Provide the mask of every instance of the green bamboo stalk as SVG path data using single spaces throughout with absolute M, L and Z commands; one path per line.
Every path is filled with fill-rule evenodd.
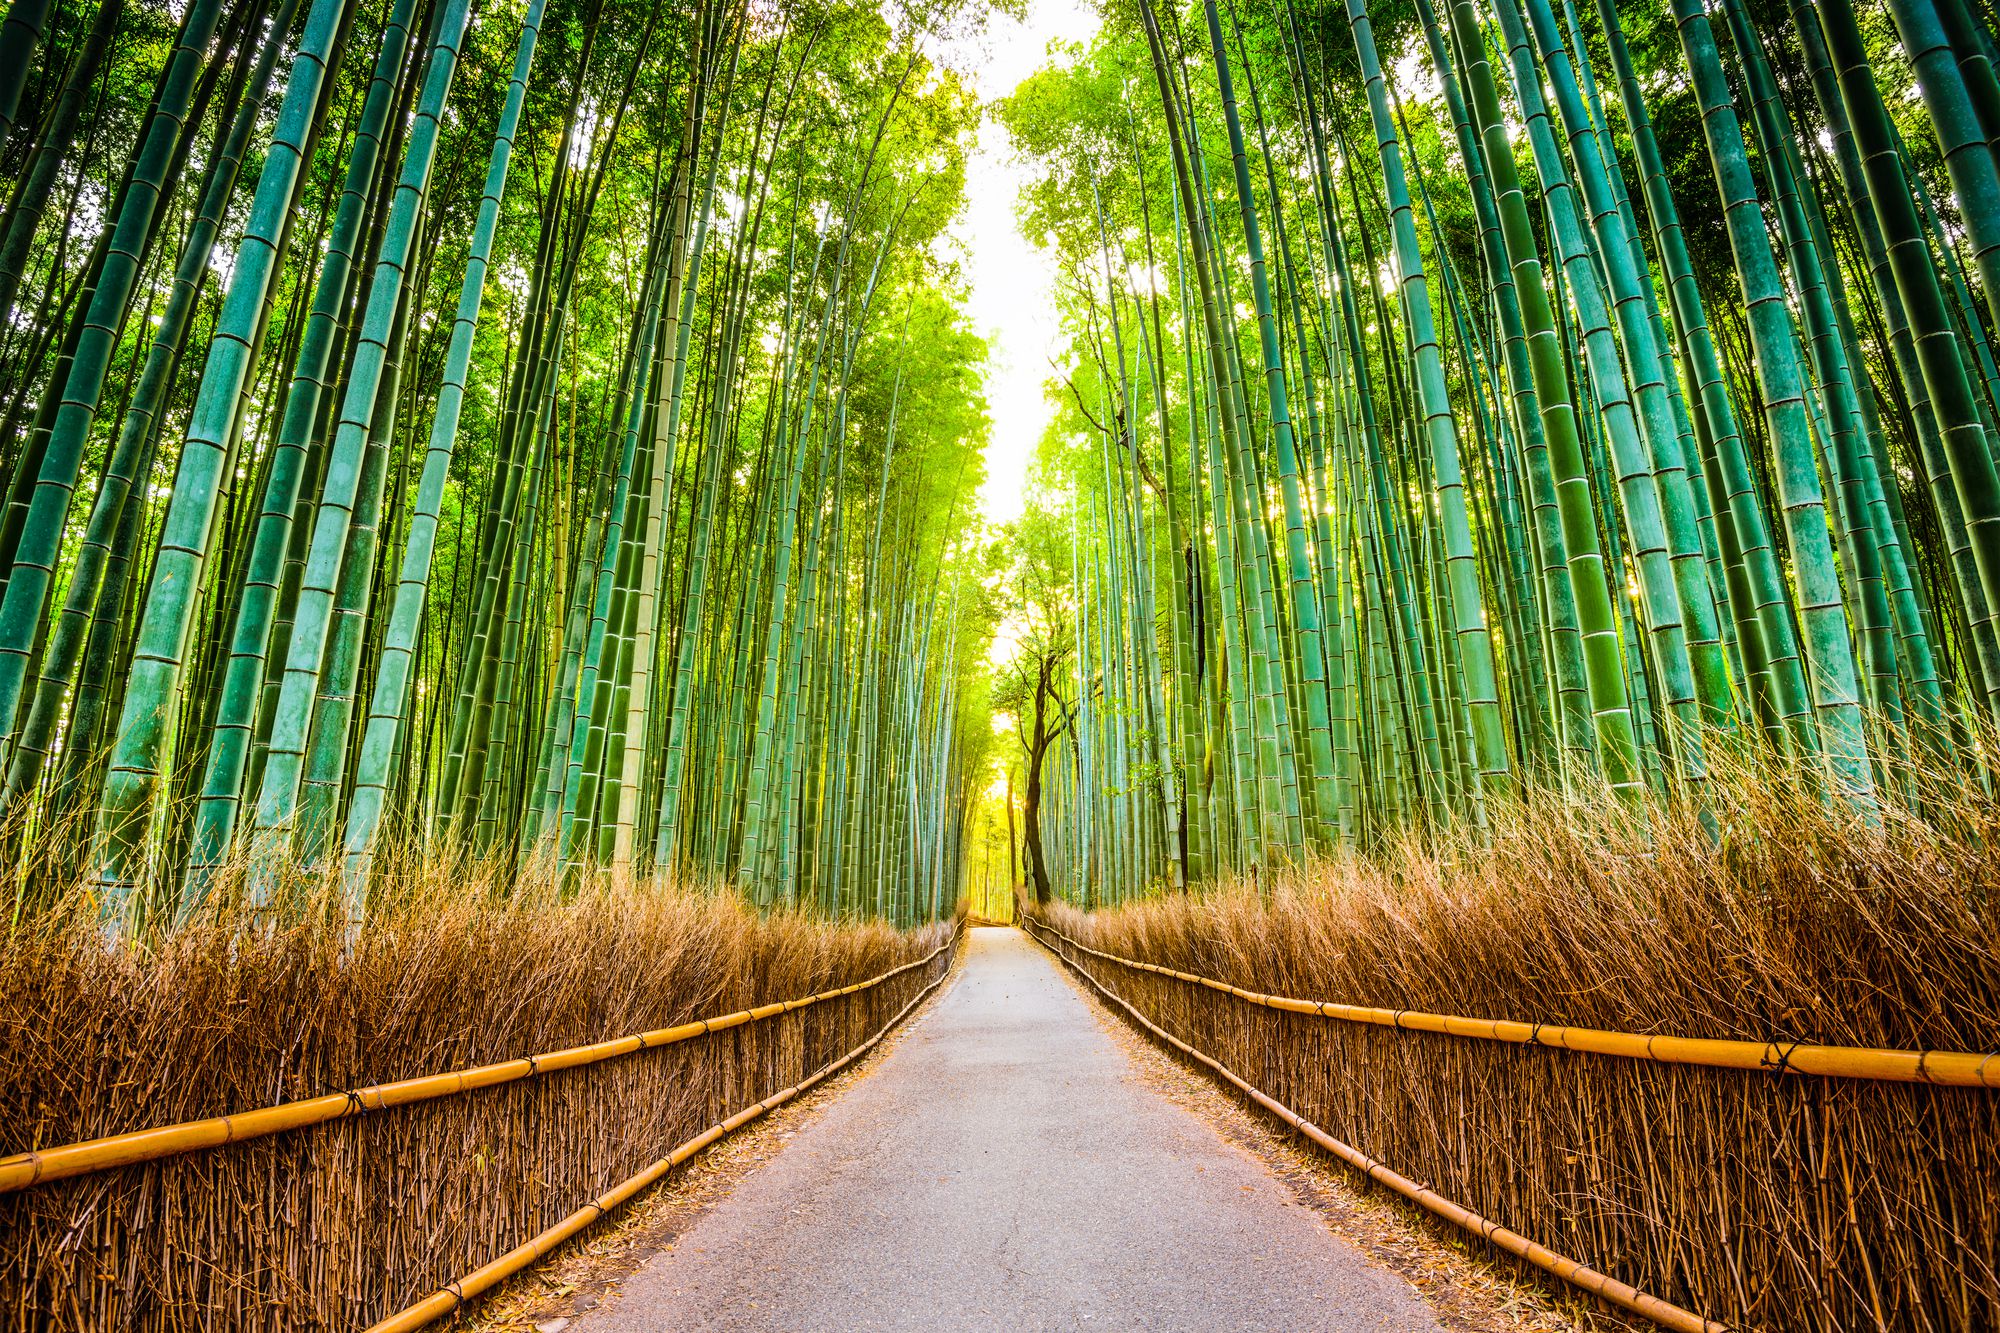
M 468 0 L 447 0 L 433 45 L 400 176 L 386 217 L 381 252 L 374 271 L 318 505 L 270 745 L 257 802 L 256 825 L 260 834 L 289 837 L 296 814 L 311 723 L 348 549 L 348 534 L 359 504 L 369 451 L 370 424 L 391 351 L 395 323 L 420 224 L 420 207 L 430 183 L 440 124 L 456 70 L 469 7 Z M 372 574 L 372 565 L 359 573 L 363 589 Z
M 273 139 L 268 149 L 202 375 L 161 534 L 160 548 L 138 629 L 133 660 L 98 813 L 97 880 L 102 916 L 111 930 L 122 929 L 143 879 L 161 773 L 161 757 L 172 733 L 174 706 L 202 573 L 210 542 L 215 501 L 267 294 L 277 265 L 279 240 L 292 209 L 303 153 L 347 0 L 314 0 L 293 60 Z
M 1607 581 L 1587 469 L 1562 346 L 1543 271 L 1480 30 L 1468 0 L 1455 0 L 1448 12 L 1473 121 L 1479 133 L 1486 175 L 1495 191 L 1505 247 L 1520 302 L 1529 350 L 1536 402 L 1548 448 L 1548 461 L 1559 500 L 1570 582 L 1579 617 L 1590 700 L 1604 775 L 1614 790 L 1630 794 L 1639 786 L 1638 740 L 1628 695 L 1617 621 Z
M 161 78 L 157 102 L 142 131 L 131 176 L 109 228 L 109 243 L 87 304 L 78 317 L 81 331 L 56 397 L 57 407 L 46 442 L 39 447 L 40 463 L 19 543 L 8 565 L 4 598 L 0 598 L 0 734 L 12 739 L 35 644 L 39 638 L 60 555 L 70 503 L 111 362 L 168 189 L 168 179 L 188 125 L 204 54 L 222 15 L 221 0 L 197 0 L 188 9 L 175 46 Z
M 1940 426 L 1940 439 L 1988 615 L 2000 599 L 2000 484 L 1958 337 L 1950 320 L 1902 162 L 1849 5 L 1843 0 L 1823 0 L 1816 8 L 1868 186 L 1869 200 L 1912 334 L 1922 379 Z M 2000 664 L 1990 660 L 1990 641 L 1979 641 L 1989 708 L 2000 708 Z
M 362 911 L 377 838 L 385 812 L 394 756 L 405 729 L 411 694 L 410 676 L 424 620 L 440 515 L 462 415 L 464 397 L 494 239 L 546 0 L 530 0 L 489 158 L 415 502 L 366 721 L 344 828 L 345 878 L 350 917 Z
M 147 349 L 146 358 L 107 462 L 69 579 L 63 606 L 51 632 L 28 713 L 10 761 L 0 809 L 10 809 L 35 787 L 54 740 L 65 699 L 75 684 L 92 617 L 131 492 L 156 435 L 173 368 L 180 356 L 209 264 L 210 253 L 236 186 L 249 136 L 262 110 L 265 94 L 296 8 L 296 0 L 280 7 L 222 149 L 209 169 L 198 211 L 181 249 L 168 302 Z
M 1756 373 L 1764 419 L 1774 447 L 1779 498 L 1791 549 L 1810 689 L 1834 786 L 1841 797 L 1864 811 L 1874 808 L 1875 796 L 1850 636 L 1826 523 L 1791 322 L 1742 137 L 1708 19 L 1696 0 L 1674 0 L 1674 14 L 1703 118 L 1704 136 L 1716 179 L 1756 357 Z

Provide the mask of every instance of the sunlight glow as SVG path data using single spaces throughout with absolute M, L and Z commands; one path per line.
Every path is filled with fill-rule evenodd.
M 1018 606 L 1010 609 L 997 626 L 988 649 L 988 662 L 996 668 L 1003 667 L 1012 660 L 1028 628 L 1026 615 Z M 1020 488 L 1012 492 L 1015 514 L 1020 510 Z M 1020 476 L 1020 486 L 1025 486 L 1025 468 Z M 987 516 L 994 521 L 1005 521 L 995 518 L 990 508 Z M 989 461 L 994 458 L 993 448 L 989 446 Z
M 1045 254 L 1020 233 L 1014 202 L 1028 172 L 1015 161 L 1006 130 L 989 118 L 980 125 L 978 142 L 967 163 L 967 210 L 953 230 L 963 247 L 970 290 L 967 308 L 974 327 L 992 343 L 985 385 L 993 422 L 979 507 L 989 523 L 1012 522 L 1022 511 L 1029 467 L 1053 409 L 1042 390 L 1062 341 L 1054 299 L 1056 273 Z M 990 103 L 1011 93 L 1019 83 L 1050 60 L 1050 43 L 1087 43 L 1101 26 L 1096 10 L 1077 0 L 1030 0 L 1025 22 L 994 14 L 983 37 L 953 44 L 946 58 L 969 75 L 982 101 Z

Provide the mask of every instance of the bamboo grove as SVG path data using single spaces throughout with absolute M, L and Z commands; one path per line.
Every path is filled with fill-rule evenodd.
M 1666 0 L 1665 4 L 1536 0 L 1202 0 L 1184 9 L 1136 0 L 1109 8 L 1103 33 L 1024 84 L 999 113 L 1037 174 L 1022 213 L 1060 258 L 1069 352 L 1014 575 L 1026 608 L 1017 668 L 1005 690 L 1028 762 L 1028 851 L 1039 885 L 1092 903 L 1430 829 L 1477 829 L 1512 809 L 1595 790 L 1703 806 L 1722 757 L 1808 775 L 1809 799 L 1867 823 L 1921 808 L 1912 757 L 1989 781 L 2000 673 L 1995 321 L 2000 315 L 2000 104 L 1991 9 L 1977 0 Z
M 0 415 L 6 493 L 0 517 L 0 768 L 18 920 L 75 882 L 88 883 L 109 930 L 188 918 L 222 891 L 267 905 L 298 867 L 336 874 L 357 917 L 379 857 L 440 850 L 506 866 L 553 856 L 571 882 L 667 871 L 738 884 L 752 900 L 916 923 L 952 909 L 962 815 L 988 730 L 971 689 L 991 620 L 961 530 L 982 466 L 981 342 L 964 327 L 943 228 L 957 212 L 976 109 L 960 78 L 922 53 L 933 34 L 978 15 L 836 3 L 396 0 L 12 0 L 0 73 Z

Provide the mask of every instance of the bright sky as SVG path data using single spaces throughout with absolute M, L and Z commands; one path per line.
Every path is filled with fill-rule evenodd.
M 986 457 L 987 477 L 980 496 L 982 513 L 990 523 L 1008 522 L 1021 513 L 1027 470 L 1051 412 L 1042 389 L 1059 336 L 1054 300 L 1055 270 L 1044 255 L 1020 233 L 1015 216 L 1016 197 L 1027 172 L 1015 162 L 1006 130 L 988 118 L 980 127 L 977 148 L 967 168 L 967 213 L 954 229 L 965 245 L 970 286 L 969 314 L 976 328 L 993 343 L 985 385 L 994 426 Z M 1047 62 L 1050 42 L 1087 42 L 1099 28 L 1099 17 L 1086 0 L 1030 0 L 1025 23 L 995 14 L 977 48 L 952 63 L 970 73 L 983 102 L 1006 97 L 1024 79 Z

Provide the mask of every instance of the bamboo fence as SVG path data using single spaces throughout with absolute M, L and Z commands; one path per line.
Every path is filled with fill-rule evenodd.
M 9 1329 L 260 1329 L 418 1327 L 518 1271 L 715 1140 L 848 1065 L 912 1010 L 950 971 L 957 931 L 919 958 L 857 982 L 808 996 L 582 1046 L 0 1158 L 0 1306 Z M 530 1238 L 495 1260 L 492 1254 L 522 1236 Z
M 666 1173 L 722 1138 L 840 1072 L 869 1051 L 946 980 L 942 970 L 897 1013 L 856 1047 L 797 1082 L 705 1129 L 650 1165 L 590 1200 L 562 1220 L 489 1263 L 370 1327 L 369 1333 L 409 1333 L 459 1310 L 473 1299 L 536 1262 L 604 1216 L 664 1177 Z M 958 942 L 956 934 L 933 955 L 895 971 L 899 973 L 925 966 Z M 843 996 L 873 985 L 873 981 L 845 989 Z
M 2000 1072 L 1996 1056 L 1662 1038 L 1279 997 L 1088 947 L 1041 920 L 1030 932 L 1142 1024 L 1377 1181 L 1566 1281 L 1672 1328 L 1983 1330 L 2000 1322 L 2000 1107 L 1988 1093 Z

